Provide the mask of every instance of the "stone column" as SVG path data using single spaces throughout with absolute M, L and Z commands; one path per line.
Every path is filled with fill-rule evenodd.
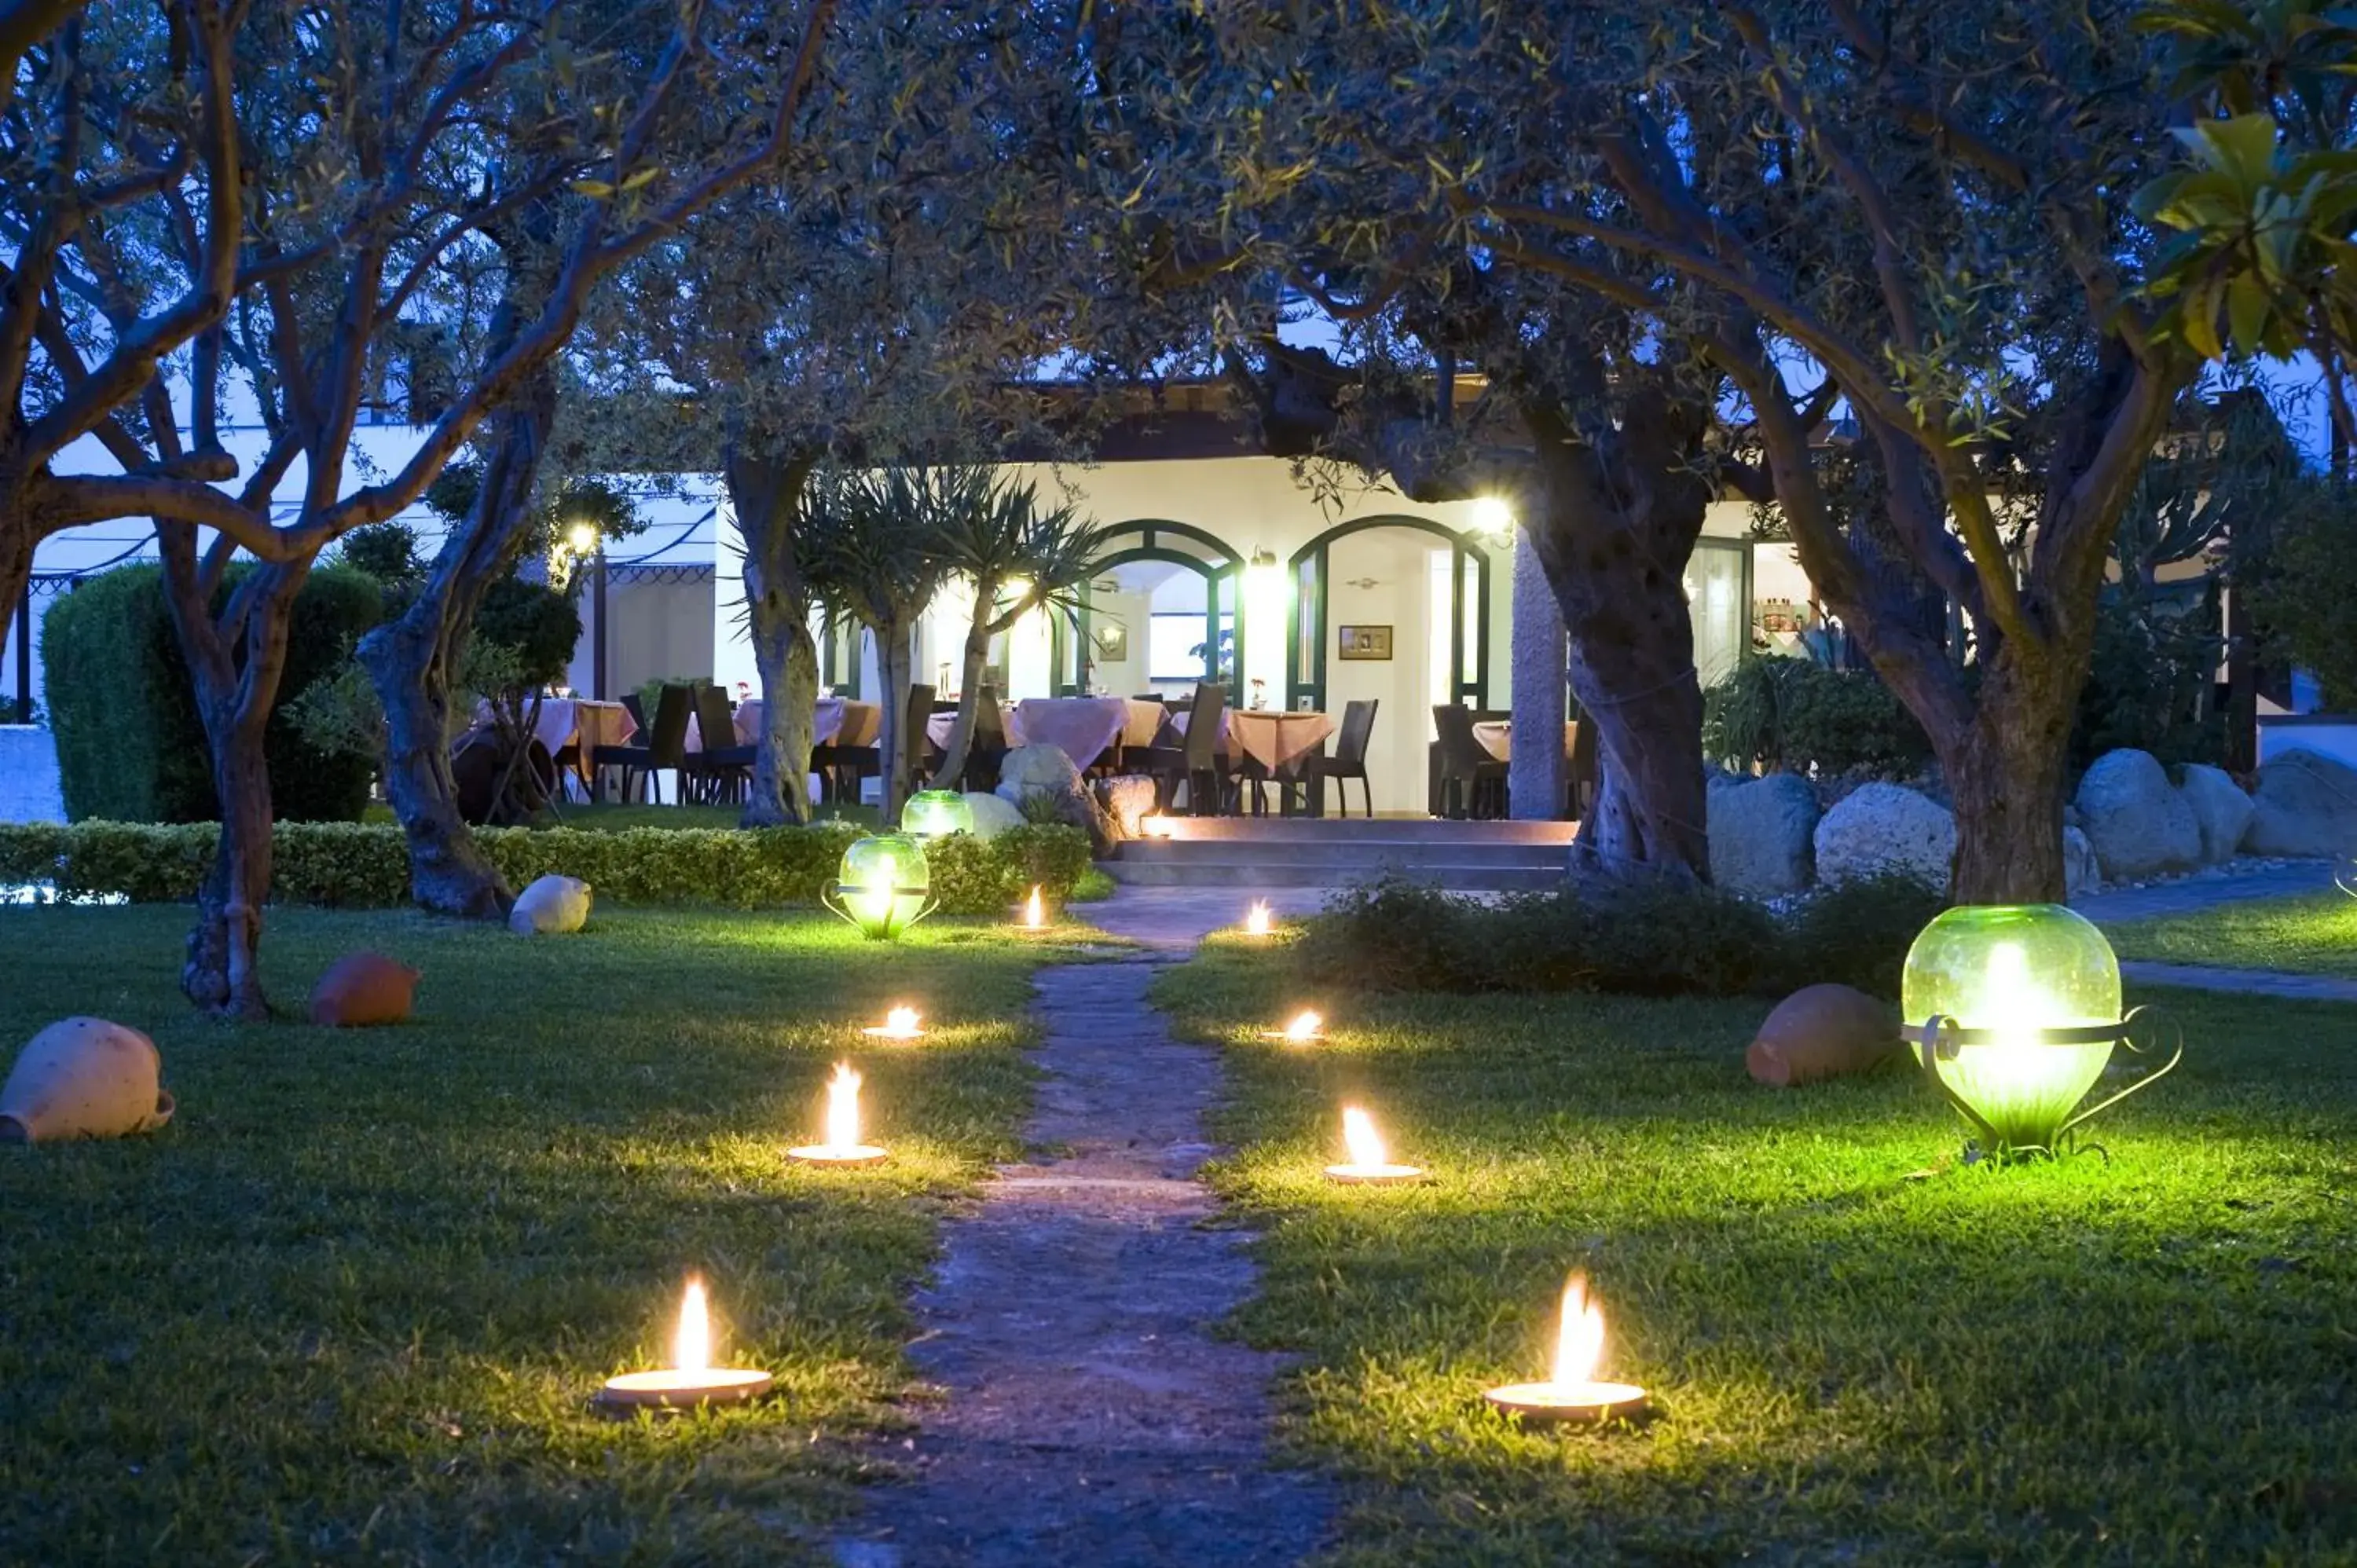
M 1543 571 L 1527 530 L 1516 528 L 1512 569 L 1511 701 L 1513 721 L 1509 781 L 1512 817 L 1523 820 L 1552 820 L 1559 816 L 1565 794 L 1566 764 L 1563 748 L 1567 660 L 1566 632 L 1560 607 Z

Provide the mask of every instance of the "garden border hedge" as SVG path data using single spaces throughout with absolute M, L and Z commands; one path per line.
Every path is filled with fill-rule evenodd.
M 474 837 L 514 886 L 553 871 L 588 881 L 600 899 L 620 905 L 708 904 L 742 908 L 814 904 L 834 877 L 843 850 L 861 830 L 833 823 L 759 830 L 640 828 L 612 832 L 562 828 L 479 829 Z M 69 824 L 0 824 L 0 884 L 49 884 L 62 898 L 80 900 L 116 897 L 138 903 L 192 901 L 214 853 L 217 823 L 153 824 L 95 821 Z M 282 822 L 274 832 L 274 902 L 334 908 L 391 908 L 409 902 L 408 868 L 402 831 L 396 823 Z M 943 914 L 1002 914 L 1035 884 L 1058 903 L 1068 898 L 1091 861 L 1087 835 L 1067 825 L 1025 824 L 985 840 L 961 835 L 929 845 L 932 889 Z

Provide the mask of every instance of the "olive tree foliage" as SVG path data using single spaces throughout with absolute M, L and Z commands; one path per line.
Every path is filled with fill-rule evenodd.
M 189 665 L 224 815 L 217 859 L 202 888 L 182 984 L 200 1006 L 253 1017 L 267 1012 L 255 962 L 270 870 L 270 794 L 260 739 L 277 692 L 292 600 L 320 553 L 349 532 L 390 518 L 419 496 L 490 414 L 527 386 L 565 346 L 596 283 L 738 185 L 772 166 L 788 143 L 831 8 L 820 0 L 789 16 L 714 5 L 631 8 L 619 17 L 545 2 L 522 10 L 351 0 L 328 6 L 260 5 L 242 16 L 232 62 L 243 168 L 239 292 L 228 317 L 195 335 L 186 376 L 146 381 L 136 423 L 113 418 L 94 433 L 167 474 L 234 472 L 220 436 L 231 392 L 258 405 L 269 447 L 234 490 L 178 479 L 152 493 L 173 621 Z M 469 341 L 443 406 L 398 470 L 378 476 L 355 469 L 350 441 L 386 347 L 496 264 L 485 242 L 496 224 L 546 211 L 548 288 L 535 305 L 502 294 L 509 315 Z M 212 254 L 188 188 L 170 188 L 153 232 L 78 238 L 91 274 L 121 283 L 114 315 L 130 319 L 156 287 L 184 287 Z M 636 51 L 567 31 L 587 16 L 662 40 Z M 226 569 L 242 547 L 261 562 L 231 585 Z M 301 480 L 290 503 L 275 494 L 299 462 Z
M 2165 308 L 2158 328 L 2210 360 L 2309 356 L 2319 371 L 2330 421 L 2333 473 L 2345 477 L 2357 455 L 2357 403 L 2352 403 L 2352 353 L 2357 348 L 2357 16 L 2330 0 L 2156 0 L 2136 18 L 2138 29 L 2166 45 L 2171 92 L 2187 106 L 2186 123 L 2174 130 L 2183 150 L 2182 166 L 2151 178 L 2136 195 L 2137 209 L 2168 236 L 2154 260 L 2147 293 Z
M 188 496 L 224 470 L 219 458 L 186 456 L 171 464 L 113 426 L 138 424 L 138 400 L 159 367 L 226 316 L 240 283 L 241 188 L 245 173 L 234 85 L 235 42 L 247 7 L 242 0 L 188 0 L 91 5 L 85 0 L 19 0 L 0 9 L 0 635 L 5 635 L 42 540 L 77 524 L 151 513 L 162 494 Z M 178 218 L 191 225 L 188 266 L 160 276 L 115 241 Z M 102 439 L 121 473 L 59 472 L 59 456 L 86 435 Z M 222 504 L 212 521 L 259 542 L 265 535 L 248 517 Z
M 744 619 L 766 699 L 746 824 L 804 822 L 818 660 L 811 625 L 828 585 L 817 576 L 803 516 L 813 477 L 825 464 L 941 463 L 996 455 L 1018 443 L 1046 452 L 1077 450 L 1080 425 L 1056 429 L 1026 379 L 1072 331 L 1069 226 L 1020 130 L 1038 81 L 1030 44 L 1038 9 L 978 0 L 920 7 L 868 6 L 854 28 L 865 45 L 831 56 L 822 85 L 834 105 L 835 132 L 793 182 L 752 186 L 715 208 L 640 263 L 597 323 L 592 381 L 616 443 L 652 465 L 718 468 L 741 540 Z
M 1741 394 L 1756 467 L 1738 479 L 1774 501 L 1816 589 L 1929 734 L 1956 811 L 1960 837 L 1950 891 L 1975 903 L 2060 898 L 2064 747 L 2116 530 L 2131 491 L 2198 360 L 2156 331 L 2155 312 L 2139 295 L 2156 239 L 2126 203 L 2140 175 L 2162 170 L 2174 150 L 2162 60 L 2126 8 L 2025 0 L 1978 5 L 1874 10 L 1836 3 L 1595 7 L 1588 37 L 1539 46 L 1501 31 L 1475 60 L 1571 104 L 1570 134 L 1553 148 L 1469 144 L 1436 156 L 1430 192 L 1501 256 L 1620 301 L 1691 343 Z M 1812 416 L 1821 406 L 1825 377 L 1876 458 L 1866 501 L 1904 573 L 1875 572 L 1823 484 Z M 1930 585 L 1961 608 L 1971 628 L 1971 671 L 1920 621 L 1907 577 Z M 1551 199 L 1523 200 L 1506 176 L 1534 156 L 1552 167 Z
M 1594 875 L 1708 876 L 1697 679 L 1683 576 L 1724 459 L 1714 414 L 1724 379 L 1672 325 L 1588 287 L 1501 256 L 1435 185 L 1435 165 L 1514 154 L 1502 188 L 1534 202 L 1553 199 L 1550 166 L 1532 156 L 1573 134 L 1577 123 L 1555 85 L 1501 67 L 1527 27 L 1482 7 L 1286 12 L 1231 6 L 1112 16 L 1083 37 L 1072 148 L 1110 265 L 1172 337 L 1130 343 L 1133 366 L 1194 348 L 1243 388 L 1269 451 L 1296 459 L 1303 480 L 1325 495 L 1382 483 L 1422 502 L 1497 496 L 1512 504 L 1565 613 L 1572 682 L 1601 742 L 1601 798 L 1584 822 L 1574 864 Z M 1635 259 L 1608 264 L 1634 291 L 1664 279 L 1660 266 Z

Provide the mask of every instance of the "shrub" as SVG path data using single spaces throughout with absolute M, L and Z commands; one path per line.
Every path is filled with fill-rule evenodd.
M 1593 991 L 1649 995 L 1779 994 L 1818 981 L 1837 981 L 1895 997 L 1902 959 L 1914 936 L 1941 907 L 1940 898 L 1910 881 L 1872 881 L 1815 895 L 1788 921 L 1764 906 L 1713 889 L 1661 881 L 1532 895 L 1491 906 L 1406 882 L 1386 880 L 1337 896 L 1289 950 L 1308 980 L 1344 990 L 1537 993 Z
M 2270 628 L 2281 652 L 2317 679 L 2324 709 L 2339 713 L 2357 711 L 2357 531 L 2348 524 L 2352 493 L 2344 486 L 2319 483 L 2305 488 L 2285 516 L 2276 521 L 2275 546 L 2255 596 L 2258 618 Z
M 1947 906 L 1943 894 L 1906 875 L 1892 875 L 1861 880 L 1812 893 L 1794 911 L 1789 927 L 1781 990 L 1792 990 L 1817 983 L 1839 983 L 1892 1000 L 1899 996 L 1905 956 L 1916 934 Z
M 1858 771 L 1904 777 L 1918 771 L 1931 756 L 1929 740 L 1914 718 L 1870 670 L 1837 670 L 1801 659 L 1759 658 L 1747 660 L 1705 693 L 1705 750 L 1712 757 L 1746 771 L 1754 766 L 1827 776 Z
M 844 849 L 860 832 L 848 824 L 826 823 L 811 827 L 755 830 L 640 828 L 612 832 L 565 828 L 479 830 L 475 837 L 515 886 L 552 871 L 587 880 L 602 900 L 627 905 L 700 903 L 743 908 L 815 904 L 834 878 Z M 0 883 L 50 883 L 68 899 L 122 896 L 137 903 L 191 900 L 211 862 L 218 829 L 214 823 L 161 824 L 91 821 L 70 824 L 0 824 Z M 397 823 L 284 823 L 274 832 L 274 897 L 282 902 L 328 907 L 385 908 L 408 898 L 407 860 Z M 1077 829 L 1060 827 L 1013 831 L 987 843 L 962 836 L 935 847 L 933 885 L 943 913 L 997 916 L 1034 883 L 1061 903 L 1090 867 L 1087 837 Z
M 2070 767 L 2082 772 L 2103 754 L 2124 746 L 2147 751 L 2169 766 L 2190 762 L 2220 763 L 2224 757 L 2224 713 L 2213 696 L 2214 679 L 2224 650 L 2212 583 L 2166 585 L 2131 597 L 2107 586 L 2099 604 L 2088 679 L 2081 689 L 2070 740 Z
M 125 566 L 90 578 L 51 607 L 42 624 L 42 655 L 68 816 L 124 822 L 199 822 L 218 819 L 207 745 L 188 673 L 166 612 L 160 567 L 148 564 Z M 346 664 L 353 643 L 380 618 L 382 598 L 375 580 L 353 568 L 329 564 L 312 573 L 294 603 L 278 702 L 264 735 L 274 815 L 282 821 L 357 821 L 366 803 L 372 763 L 365 753 L 321 750 L 307 740 L 288 710 L 314 682 L 332 680 Z M 245 570 L 232 567 L 222 591 L 229 592 Z

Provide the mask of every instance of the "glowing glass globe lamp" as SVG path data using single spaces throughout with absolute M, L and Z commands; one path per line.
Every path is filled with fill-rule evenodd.
M 873 940 L 894 940 L 933 909 L 930 893 L 930 869 L 921 845 L 914 839 L 899 832 L 866 836 L 854 842 L 844 854 L 827 905 Z
M 1903 1036 L 1933 1083 L 1977 1132 L 1980 1153 L 2000 1161 L 2061 1153 L 2070 1130 L 2169 1070 L 2182 1053 L 2093 1107 L 2077 1109 L 2103 1074 L 2117 1044 L 2134 1045 L 2122 1012 L 2119 965 L 2098 928 L 2061 905 L 1963 906 L 1943 912 L 1921 931 L 1908 954 L 1902 982 Z
M 974 826 L 973 808 L 961 792 L 948 789 L 927 789 L 913 794 L 904 805 L 901 821 L 902 832 L 921 842 L 962 832 L 972 833 Z

